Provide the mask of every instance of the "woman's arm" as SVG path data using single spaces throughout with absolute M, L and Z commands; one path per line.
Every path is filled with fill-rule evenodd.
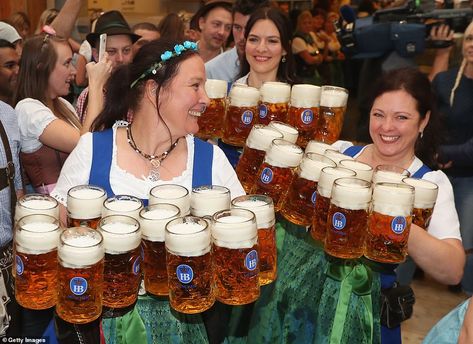
M 51 24 L 51 25 L 55 30 L 58 36 L 68 38 L 70 37 L 75 24 L 79 14 L 81 8 L 85 0 L 66 0 L 66 1 L 56 17 Z
M 75 147 L 80 137 L 80 131 L 65 121 L 61 119 L 54 120 L 47 126 L 39 137 L 39 141 L 43 144 L 50 147 L 65 153 L 70 153 Z
M 473 305 L 472 298 L 470 298 L 469 304 L 466 312 L 460 332 L 458 340 L 458 344 L 469 344 L 473 343 Z

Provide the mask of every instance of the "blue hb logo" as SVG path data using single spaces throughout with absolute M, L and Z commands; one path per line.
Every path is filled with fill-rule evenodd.
M 317 195 L 317 191 L 314 191 L 311 197 L 311 200 L 314 205 L 316 202 Z
M 267 184 L 271 182 L 273 178 L 273 173 L 271 169 L 267 167 L 265 168 L 264 168 L 261 174 L 261 178 L 260 176 L 261 181 L 265 184 Z
M 406 227 L 406 221 L 405 217 L 402 216 L 398 216 L 394 218 L 391 223 L 391 228 L 394 233 L 398 234 L 402 234 L 404 231 Z
M 261 104 L 259 107 L 259 117 L 261 118 L 265 118 L 267 116 L 268 110 L 266 105 L 265 104 Z
M 141 258 L 139 255 L 135 260 L 133 264 L 133 273 L 136 275 L 140 273 L 140 262 Z
M 313 119 L 313 114 L 312 110 L 308 109 L 305 109 L 301 114 L 301 119 L 304 124 L 308 124 L 312 123 Z
M 81 277 L 73 277 L 70 281 L 70 289 L 74 295 L 78 295 L 78 296 L 82 295 L 87 291 L 88 285 L 87 280 Z
M 193 279 L 193 271 L 191 267 L 185 264 L 180 264 L 176 269 L 176 274 L 178 279 L 181 283 L 186 284 L 190 283 Z
M 346 225 L 346 218 L 344 214 L 339 212 L 337 212 L 333 214 L 332 221 L 333 228 L 337 230 L 342 230 Z
M 241 120 L 243 124 L 247 125 L 251 124 L 253 118 L 253 114 L 252 111 L 248 110 L 247 110 L 245 111 L 244 111 L 241 117 Z
M 258 261 L 258 254 L 256 250 L 252 250 L 246 255 L 245 260 L 245 265 L 248 270 L 252 271 L 256 269 Z
M 17 254 L 15 258 L 16 260 L 16 271 L 17 275 L 21 275 L 24 271 L 24 265 L 22 260 Z

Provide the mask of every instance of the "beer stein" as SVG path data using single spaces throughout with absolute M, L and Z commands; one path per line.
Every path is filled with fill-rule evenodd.
M 19 219 L 15 232 L 14 242 L 16 279 L 15 277 L 15 297 L 18 303 L 23 307 L 37 310 L 46 309 L 52 307 L 56 304 L 57 296 L 57 249 L 60 229 L 59 224 L 57 219 L 48 215 L 38 215 L 28 215 Z
M 302 160 L 303 152 L 301 148 L 287 141 L 279 139 L 275 139 L 266 153 L 264 160 L 257 174 L 258 178 L 250 193 L 255 194 L 261 194 L 266 195 L 272 198 L 275 206 L 275 211 L 279 211 L 278 203 L 280 199 L 287 191 L 294 175 L 294 170 Z
M 145 289 L 147 293 L 159 296 L 167 296 L 169 293 L 167 282 L 166 260 L 164 240 L 165 234 L 165 225 L 172 220 L 176 219 L 179 215 L 179 209 L 176 205 L 162 203 L 153 205 L 143 208 L 140 212 L 140 225 L 142 233 L 143 263 L 144 283 Z
M 314 140 L 310 140 L 307 144 L 306 148 L 305 149 L 305 153 L 318 153 L 316 154 L 324 155 L 324 154 L 327 149 L 332 150 L 334 150 L 332 146 L 326 143 Z
M 188 189 L 180 185 L 174 184 L 163 184 L 154 187 L 150 190 L 149 205 L 152 205 L 162 203 L 166 203 L 175 205 L 179 208 L 181 216 L 185 216 L 190 214 L 190 197 Z
M 269 147 L 273 139 L 278 138 L 283 138 L 283 134 L 279 131 L 270 127 L 259 124 L 256 124 L 251 130 L 246 142 L 243 152 L 236 167 L 237 176 L 246 192 L 250 191 L 255 181 L 258 170 L 264 159 L 265 152 Z
M 104 253 L 103 238 L 101 232 L 87 227 L 76 227 L 66 229 L 61 233 L 58 248 L 58 298 L 56 306 L 56 312 L 61 319 L 74 324 L 83 324 L 91 322 L 99 317 L 102 312 Z
M 246 209 L 253 212 L 255 214 L 258 233 L 259 270 L 259 285 L 265 285 L 271 283 L 276 280 L 277 274 L 277 254 L 275 228 L 275 215 L 273 202 L 270 197 L 262 195 L 247 195 L 237 197 L 232 200 L 232 208 L 237 208 Z
M 351 259 L 360 258 L 363 254 L 363 247 L 367 229 L 368 212 L 372 194 L 371 183 L 365 180 L 357 178 L 339 178 L 334 181 L 328 213 L 326 234 L 325 241 L 325 250 L 329 255 L 346 259 Z
M 378 165 L 374 170 L 372 183 L 374 184 L 382 182 L 397 183 L 402 183 L 403 179 L 410 176 L 410 172 L 407 170 L 397 166 L 389 165 Z
M 321 93 L 319 115 L 319 121 L 318 121 L 315 139 L 321 141 L 331 144 L 338 140 L 343 126 L 344 118 L 348 97 L 348 91 L 344 88 L 332 86 L 322 86 Z
M 210 100 L 210 102 L 203 114 L 198 119 L 199 131 L 197 135 L 203 139 L 215 137 L 222 137 L 224 124 L 226 107 L 227 84 L 226 80 L 208 79 L 205 83 L 205 90 Z
M 102 218 L 98 226 L 103 237 L 105 252 L 103 282 L 103 305 L 112 308 L 123 308 L 131 305 L 136 302 L 141 278 L 140 262 L 141 260 L 141 233 L 140 226 L 137 220 L 129 216 L 121 215 L 111 215 Z
M 278 121 L 271 121 L 268 126 L 273 128 L 279 131 L 283 134 L 283 139 L 287 141 L 295 144 L 298 138 L 298 130 L 292 126 L 282 122 Z
M 16 204 L 15 213 L 15 223 L 20 219 L 25 216 L 34 214 L 38 214 L 49 215 L 59 220 L 59 211 L 58 202 L 52 197 L 48 195 L 40 194 L 34 194 L 27 194 L 19 198 Z
M 139 213 L 143 207 L 143 202 L 138 198 L 133 196 L 125 195 L 116 195 L 109 198 L 104 201 L 102 209 L 102 217 L 113 215 L 124 215 L 132 217 L 137 220 L 139 219 Z
M 324 167 L 336 167 L 336 164 L 328 158 L 316 153 L 306 153 L 299 166 L 296 171 L 296 175 L 293 180 L 282 202 L 281 213 L 287 220 L 298 225 L 305 226 L 311 225 L 314 217 L 317 186 L 321 171 Z
M 225 131 L 222 140 L 225 143 L 237 146 L 243 146 L 253 125 L 257 123 L 257 111 L 260 94 L 258 89 L 251 87 L 239 85 L 234 85 L 231 90 L 229 96 L 229 105 L 227 111 L 225 123 Z
M 255 301 L 260 296 L 258 250 L 258 234 L 255 216 L 250 210 L 234 208 L 229 210 L 225 210 L 215 213 L 212 219 L 211 236 L 212 234 L 212 250 L 214 277 L 216 288 L 215 294 L 217 300 L 223 303 L 231 305 L 241 305 L 250 303 Z
M 211 185 L 207 185 L 192 189 L 191 198 L 191 215 L 200 217 L 211 216 L 215 213 L 221 210 L 230 208 L 230 204 L 231 200 L 230 192 L 228 188 L 221 186 Z
M 103 203 L 107 197 L 105 190 L 97 186 L 89 185 L 80 185 L 71 188 L 68 192 L 67 197 L 67 214 L 68 212 L 67 223 L 68 227 L 77 227 L 82 226 L 96 229 L 101 218 L 102 207 Z
M 428 228 L 433 211 L 436 201 L 438 193 L 438 186 L 434 183 L 423 179 L 411 178 L 403 178 L 403 182 L 414 187 L 415 191 L 414 196 L 414 201 L 413 218 L 412 223 L 424 229 Z
M 315 137 L 319 114 L 321 88 L 318 86 L 306 84 L 293 85 L 291 92 L 291 104 L 288 113 L 288 124 L 292 125 L 298 130 L 299 134 L 296 144 L 304 148 L 305 148 L 310 140 L 311 140 Z
M 310 230 L 311 235 L 314 240 L 323 241 L 325 240 L 328 213 L 333 184 L 336 179 L 344 177 L 355 177 L 357 172 L 341 167 L 324 167 L 321 172 L 317 187 L 313 224 Z
M 210 230 L 206 221 L 198 217 L 186 216 L 171 221 L 166 225 L 165 234 L 166 259 L 170 305 L 174 309 L 179 312 L 190 314 L 203 312 L 211 307 L 215 301 L 213 286 L 214 284 L 212 266 L 210 238 Z
M 373 172 L 373 168 L 369 165 L 352 159 L 345 159 L 347 160 L 342 160 L 339 162 L 339 166 L 347 168 L 352 170 L 356 172 L 356 177 L 367 181 L 370 182 L 372 181 Z
M 325 149 L 324 155 L 334 161 L 337 165 L 338 166 L 340 166 L 340 162 L 343 160 L 354 160 L 353 158 L 338 151 L 333 149 L 327 149 L 326 151 Z
M 289 105 L 288 103 L 290 98 L 291 86 L 288 84 L 280 82 L 264 82 L 260 88 L 261 100 L 259 107 L 259 116 L 258 120 L 260 124 L 268 125 L 272 121 L 276 120 L 277 121 L 286 122 Z
M 400 263 L 404 261 L 407 254 L 407 245 L 412 218 L 412 214 L 414 199 L 414 187 L 403 183 L 386 183 L 382 182 L 374 185 L 372 201 L 372 206 L 368 220 L 368 228 L 367 237 L 365 243 L 365 256 L 371 260 L 386 263 Z

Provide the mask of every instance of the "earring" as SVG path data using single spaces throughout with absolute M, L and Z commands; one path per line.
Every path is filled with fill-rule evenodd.
M 283 63 L 287 62 L 286 61 L 286 57 L 287 56 L 283 55 L 281 61 Z
M 420 137 L 422 140 L 423 136 L 423 131 L 420 131 Z

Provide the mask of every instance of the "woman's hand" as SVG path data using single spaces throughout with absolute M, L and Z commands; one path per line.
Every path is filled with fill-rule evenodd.
M 87 74 L 89 78 L 89 88 L 98 87 L 103 88 L 105 84 L 109 78 L 112 72 L 112 63 L 108 57 L 108 55 L 105 51 L 102 61 L 98 62 L 91 62 L 86 65 Z

